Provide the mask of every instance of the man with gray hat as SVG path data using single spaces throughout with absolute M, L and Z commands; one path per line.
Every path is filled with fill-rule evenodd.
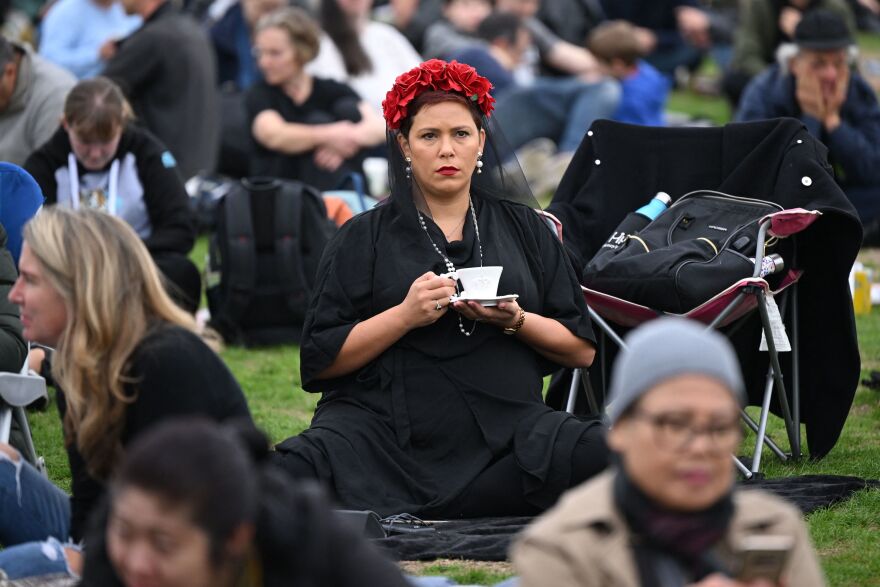
M 640 586 L 741 587 L 821 587 L 826 584 L 799 510 L 760 490 L 740 491 L 736 488 L 731 454 L 741 442 L 740 408 L 745 402 L 744 386 L 734 349 L 722 334 L 681 318 L 659 318 L 632 332 L 614 365 L 608 407 L 612 427 L 607 437 L 615 456 L 612 469 L 565 493 L 555 507 L 540 517 L 519 536 L 510 554 L 519 576 L 519 587 L 632 587 Z M 787 544 L 786 554 L 757 573 L 741 567 L 737 551 L 747 539 L 770 534 Z
M 857 210 L 863 223 L 867 226 L 880 217 L 880 106 L 873 90 L 852 66 L 856 50 L 854 38 L 842 17 L 829 11 L 818 9 L 806 12 L 795 30 L 793 46 L 780 49 L 780 62 L 757 76 L 746 88 L 735 121 L 748 121 L 786 116 L 800 119 L 811 133 L 827 146 L 837 181 Z

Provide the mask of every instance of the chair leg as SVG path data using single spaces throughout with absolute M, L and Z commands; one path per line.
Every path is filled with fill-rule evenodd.
M 764 441 L 766 434 L 766 427 L 769 414 L 774 382 L 771 368 L 768 372 L 765 385 L 765 390 L 763 398 L 755 448 L 751 470 L 754 473 L 759 472 Z
M 754 474 L 738 459 L 736 455 L 731 455 L 735 466 L 738 470 L 744 477 L 747 480 L 754 478 Z
M 580 384 L 581 374 L 581 369 L 577 368 L 572 370 L 572 379 L 566 406 L 566 412 L 572 414 L 574 413 L 578 388 Z
M 762 291 L 758 295 L 758 306 L 766 339 L 773 378 L 778 389 L 777 395 L 788 436 L 790 446 L 794 447 L 797 443 L 795 439 L 795 433 L 787 396 L 783 380 L 781 367 L 779 361 L 778 352 L 772 336 L 770 325 L 769 313 L 766 299 Z M 765 409 L 769 409 L 768 405 Z
M 764 443 L 780 460 L 785 461 L 790 458 L 775 442 L 769 435 L 765 435 Z M 759 431 L 759 426 L 749 415 L 745 410 L 741 410 L 741 417 L 748 427 L 757 435 Z
M 10 439 L 12 422 L 12 408 L 4 403 L 0 408 L 0 442 L 8 444 Z
M 799 357 L 799 343 L 798 284 L 796 283 L 791 286 L 790 296 L 791 300 L 790 312 L 789 316 L 792 333 L 792 372 L 791 376 L 792 386 L 792 414 L 795 433 L 794 442 L 791 447 L 793 458 L 797 460 L 802 457 L 801 440 L 800 396 Z
M 27 461 L 33 465 L 38 467 L 39 461 L 32 438 L 30 428 L 28 424 L 25 409 L 21 407 L 15 407 L 12 411 L 12 415 L 15 421 L 18 425 L 21 432 L 23 447 L 18 447 Z

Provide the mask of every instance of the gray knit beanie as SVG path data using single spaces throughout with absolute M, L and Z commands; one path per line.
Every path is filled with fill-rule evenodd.
M 614 364 L 608 400 L 608 414 L 612 424 L 647 392 L 656 385 L 675 376 L 689 374 L 703 375 L 717 380 L 730 390 L 740 405 L 744 405 L 746 398 L 738 360 L 731 345 L 725 337 L 713 330 L 708 330 L 701 324 L 682 318 L 665 317 L 654 320 L 630 333 L 626 338 L 628 349 L 620 352 Z

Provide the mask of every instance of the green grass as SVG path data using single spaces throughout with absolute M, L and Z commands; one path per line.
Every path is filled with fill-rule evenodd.
M 301 391 L 299 376 L 299 356 L 295 346 L 253 350 L 230 348 L 224 351 L 222 356 L 245 390 L 254 417 L 275 442 L 307 428 L 318 397 Z M 850 501 L 810 515 L 807 522 L 832 586 L 849 587 L 880 586 L 880 491 L 864 491 Z M 768 451 L 764 450 L 763 467 L 769 478 L 805 474 L 839 474 L 880 479 L 880 392 L 860 387 L 838 444 L 825 459 L 815 462 L 805 459 L 797 463 L 781 463 Z M 69 489 L 69 472 L 62 444 L 59 420 L 53 405 L 48 411 L 29 415 L 38 449 L 46 457 L 51 479 L 65 489 Z M 440 561 L 432 564 L 407 566 L 412 571 L 428 575 L 445 574 L 462 583 L 490 585 L 510 575 L 510 568 L 504 565 L 486 567 L 462 561 Z M 880 369 L 880 310 L 868 316 L 859 316 L 857 321 L 864 376 L 872 369 Z M 769 431 L 780 442 L 785 436 L 781 421 L 771 417 Z M 744 441 L 743 454 L 751 453 L 750 437 Z
M 880 491 L 862 491 L 849 501 L 815 513 L 808 517 L 808 525 L 830 583 L 833 587 L 877 587 L 880 580 Z M 269 349 L 251 350 L 229 348 L 221 355 L 241 383 L 256 421 L 276 442 L 295 434 L 308 426 L 318 397 L 304 392 L 300 389 L 298 349 L 287 346 Z M 768 451 L 764 450 L 763 467 L 769 478 L 805 474 L 839 474 L 880 479 L 880 392 L 860 388 L 837 446 L 825 459 L 815 462 L 805 459 L 797 463 L 781 463 Z M 30 420 L 38 450 L 46 459 L 51 479 L 64 489 L 69 489 L 70 480 L 58 416 L 53 404 L 46 412 L 30 414 Z M 406 564 L 407 571 L 428 575 L 444 574 L 462 583 L 489 585 L 510 576 L 510 566 L 477 564 L 466 561 L 438 561 L 426 564 Z M 723 98 L 702 96 L 677 90 L 671 96 L 669 109 L 708 119 L 720 124 L 729 120 L 730 110 Z M 872 369 L 880 369 L 880 312 L 876 311 L 870 315 L 858 317 L 857 323 L 864 376 Z M 191 256 L 199 266 L 203 266 L 207 249 L 207 239 L 200 238 Z M 860 38 L 864 49 L 880 52 L 880 36 Z M 782 422 L 772 417 L 769 430 L 778 441 L 785 437 Z M 742 453 L 750 454 L 752 437 L 746 437 Z

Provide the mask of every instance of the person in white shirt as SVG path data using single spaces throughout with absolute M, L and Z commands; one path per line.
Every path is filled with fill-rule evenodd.
M 324 33 L 321 38 L 319 54 L 306 68 L 309 73 L 345 83 L 354 89 L 361 98 L 381 113 L 381 105 L 388 89 L 399 74 L 416 66 L 423 60 L 405 37 L 391 25 L 371 20 L 372 0 L 326 0 L 321 3 L 320 23 Z

